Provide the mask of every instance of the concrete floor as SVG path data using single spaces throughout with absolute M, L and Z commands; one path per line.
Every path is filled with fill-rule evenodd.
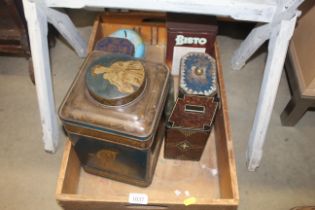
M 239 210 L 286 210 L 294 206 L 315 204 L 315 157 L 314 153 L 315 141 L 314 137 L 315 119 L 315 112 L 307 112 L 300 122 L 294 127 L 282 127 L 279 118 L 280 113 L 290 98 L 286 79 L 283 73 L 267 137 L 262 164 L 257 172 L 248 172 L 245 165 L 245 153 L 249 134 L 253 120 L 266 57 L 266 49 L 261 50 L 241 71 L 232 71 L 230 67 L 231 56 L 242 40 L 228 35 L 220 35 L 218 39 L 221 50 L 221 55 L 227 92 L 236 159 L 240 193 L 240 203 Z M 0 160 L 1 164 L 0 183 L 0 210 L 12 210 L 29 209 L 36 210 L 51 209 L 49 210 L 60 209 L 55 200 L 55 189 L 63 148 L 63 137 L 60 143 L 60 147 L 55 155 L 44 152 L 35 89 L 28 76 L 28 63 L 24 58 L 8 57 L 0 57 L 0 145 Z M 56 103 L 58 107 L 83 60 L 78 57 L 71 48 L 59 39 L 55 48 L 51 49 L 51 59 Z M 84 14 L 75 14 L 74 18 L 81 19 L 81 24 L 77 23 L 83 36 L 88 39 L 91 28 L 91 16 L 84 18 Z

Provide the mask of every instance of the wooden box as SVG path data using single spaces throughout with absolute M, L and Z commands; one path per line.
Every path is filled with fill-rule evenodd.
M 143 209 L 154 210 L 159 209 L 180 210 L 184 209 L 191 210 L 234 210 L 238 208 L 239 198 L 235 164 L 230 128 L 225 90 L 219 56 L 218 47 L 215 51 L 217 60 L 218 91 L 221 91 L 220 96 L 221 104 L 216 115 L 215 123 L 200 161 L 186 161 L 163 159 L 163 150 L 160 153 L 155 173 L 152 184 L 146 188 L 137 187 L 86 173 L 81 166 L 78 157 L 68 140 L 66 144 L 57 185 L 56 196 L 58 203 L 66 210 L 100 210 Z M 149 45 L 147 48 L 147 59 L 161 62 L 165 61 L 165 46 L 161 45 Z M 129 197 L 130 193 L 142 193 L 148 195 L 148 202 L 146 205 L 134 204 L 129 203 Z M 190 205 L 185 206 L 184 201 L 190 197 Z M 102 26 L 94 25 L 94 31 Z M 95 37 L 92 36 L 90 42 L 95 42 Z

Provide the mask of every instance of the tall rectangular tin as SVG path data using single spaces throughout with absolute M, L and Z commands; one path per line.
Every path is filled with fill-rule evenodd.
M 168 120 L 166 133 L 164 153 L 165 158 L 185 160 L 192 160 L 199 161 L 203 152 L 205 146 L 207 142 L 209 135 L 211 131 L 212 125 L 218 105 L 218 102 L 214 101 L 214 97 L 190 95 L 184 95 L 184 98 L 178 98 L 175 105 L 171 115 Z
M 167 95 L 169 74 L 168 70 L 164 65 L 136 59 L 125 55 L 106 54 L 99 52 L 93 52 L 88 56 L 83 65 L 66 96 L 60 108 L 59 113 L 65 129 L 69 136 L 82 165 L 86 171 L 98 175 L 135 185 L 142 186 L 147 186 L 151 183 L 165 129 L 162 113 Z M 96 66 L 101 65 L 110 68 L 117 62 L 130 62 L 140 62 L 144 68 L 145 78 L 143 85 L 136 97 L 131 99 L 128 95 L 128 101 L 121 104 L 117 101 L 113 104 L 103 104 L 103 101 L 94 96 L 95 93 L 91 87 L 95 88 L 95 82 L 101 82 L 96 88 L 103 82 L 105 76 L 92 73 Z M 118 90 L 112 86 L 111 89 Z M 107 82 L 106 85 L 113 85 Z
M 180 62 L 181 58 L 187 53 L 192 52 L 200 52 L 207 53 L 213 57 L 214 57 L 214 43 L 218 29 L 215 17 L 211 16 L 203 15 L 182 14 L 168 13 L 166 21 L 167 31 L 167 43 L 166 62 L 169 67 L 171 67 L 171 71 L 173 75 L 179 75 Z

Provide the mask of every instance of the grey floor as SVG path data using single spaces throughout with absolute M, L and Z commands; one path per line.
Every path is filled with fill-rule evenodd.
M 233 139 L 235 151 L 240 194 L 240 203 L 239 210 L 286 210 L 298 205 L 315 205 L 315 141 L 314 137 L 315 121 L 315 112 L 307 112 L 300 122 L 294 127 L 281 127 L 279 116 L 290 97 L 287 83 L 284 73 L 282 76 L 264 150 L 263 160 L 261 166 L 257 172 L 248 172 L 245 165 L 245 155 L 249 133 L 253 120 L 266 57 L 266 49 L 261 50 L 241 71 L 231 71 L 230 62 L 233 53 L 242 40 L 225 35 L 218 37 L 227 92 Z M 28 63 L 24 58 L 8 57 L 1 56 L 0 61 L 0 167 L 0 210 L 27 210 L 60 209 L 55 200 L 55 190 L 63 149 L 63 137 L 56 154 L 47 154 L 43 149 L 42 136 L 35 89 L 28 76 Z M 71 48 L 62 41 L 58 40 L 55 48 L 51 49 L 52 74 L 54 82 L 55 100 L 58 107 L 83 60 L 78 57 Z M 92 17 L 82 13 L 74 12 L 73 19 L 82 20 L 76 22 L 83 36 L 87 39 L 91 30 Z

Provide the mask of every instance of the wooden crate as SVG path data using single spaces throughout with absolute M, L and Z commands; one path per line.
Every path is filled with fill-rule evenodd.
M 158 162 L 152 184 L 146 188 L 142 188 L 118 182 L 108 179 L 86 173 L 81 166 L 78 158 L 69 141 L 66 144 L 57 185 L 56 196 L 59 203 L 65 210 L 95 210 L 108 209 L 112 210 L 125 209 L 160 209 L 181 210 L 184 208 L 190 210 L 234 210 L 238 208 L 239 198 L 235 164 L 232 143 L 225 90 L 219 54 L 217 45 L 215 45 L 215 50 L 217 61 L 218 86 L 220 91 L 221 101 L 221 105 L 216 116 L 214 128 L 211 134 L 200 162 L 194 161 L 185 161 L 164 159 L 162 149 Z M 147 44 L 146 53 L 146 59 L 161 62 L 165 62 L 165 45 L 153 45 Z M 145 193 L 148 197 L 148 205 L 131 205 L 128 201 L 129 193 Z M 184 205 L 184 200 L 190 197 L 196 198 L 195 203 L 187 206 Z M 90 40 L 90 44 L 95 42 L 96 36 L 94 32 Z M 101 27 L 98 22 L 94 27 L 93 31 Z M 175 191 L 180 191 L 181 195 L 176 195 Z M 185 191 L 189 192 L 189 196 L 185 195 Z
M 59 177 L 57 185 L 57 190 L 56 194 L 59 204 L 67 210 L 126 209 L 137 209 L 144 206 L 130 205 L 128 202 L 129 193 L 144 193 L 148 195 L 149 199 L 149 204 L 143 209 L 171 209 L 178 210 L 184 207 L 183 201 L 187 198 L 183 191 L 189 191 L 190 195 L 196 198 L 196 203 L 185 207 L 187 209 L 227 210 L 237 209 L 239 199 L 235 165 L 232 144 L 224 85 L 222 72 L 219 61 L 219 56 L 217 53 L 219 86 L 221 93 L 221 106 L 216 117 L 215 125 L 201 160 L 201 162 L 168 160 L 163 158 L 163 150 L 161 152 L 152 185 L 147 188 L 141 188 L 100 177 L 89 174 L 84 171 L 81 166 L 77 156 L 69 141 L 66 144 Z M 177 196 L 175 190 L 182 191 L 181 195 Z M 217 169 L 218 175 L 212 174 Z

